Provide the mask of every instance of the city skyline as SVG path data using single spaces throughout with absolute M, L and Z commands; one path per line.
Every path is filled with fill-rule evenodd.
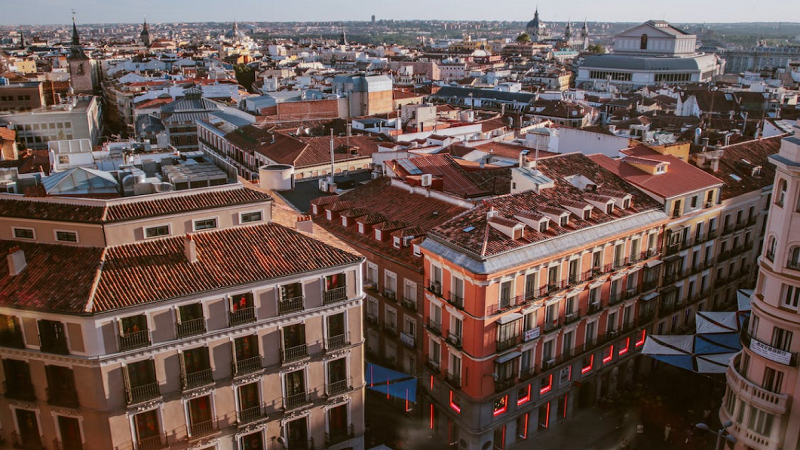
M 320 0 L 300 0 L 293 3 L 294 7 L 275 11 L 252 0 L 237 0 L 225 12 L 220 12 L 217 3 L 202 0 L 198 1 L 177 0 L 166 4 L 150 0 L 139 1 L 134 5 L 102 2 L 95 0 L 74 0 L 68 4 L 54 0 L 38 0 L 18 5 L 15 12 L 0 19 L 0 25 L 40 25 L 68 23 L 74 8 L 78 22 L 86 24 L 103 23 L 140 23 L 145 16 L 152 23 L 198 22 L 230 22 L 234 20 L 258 22 L 296 22 L 369 20 L 373 14 L 378 19 L 411 20 L 528 21 L 538 4 L 514 0 L 505 0 L 495 4 L 489 12 L 476 1 L 457 2 L 453 0 L 440 1 L 435 8 L 429 8 L 427 4 L 419 0 L 406 1 L 404 8 L 399 9 L 390 4 L 377 4 L 356 0 L 334 10 L 326 10 Z M 619 0 L 601 7 L 587 0 L 578 0 L 565 7 L 543 3 L 538 5 L 541 19 L 546 22 L 582 21 L 621 22 L 640 22 L 652 19 L 661 19 L 678 23 L 695 23 L 782 22 L 788 17 L 800 17 L 800 4 L 787 4 L 778 0 L 767 0 L 756 5 L 739 0 L 729 2 L 723 10 L 714 2 L 694 2 L 687 0 L 675 0 L 670 11 L 662 12 L 643 10 L 633 0 Z

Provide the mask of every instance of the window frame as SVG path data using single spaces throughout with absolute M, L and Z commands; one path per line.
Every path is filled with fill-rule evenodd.
M 35 240 L 36 240 L 36 232 L 35 228 L 21 227 L 12 226 L 12 235 L 14 239 Z M 32 235 L 32 237 L 21 237 L 17 235 L 17 230 L 24 231 L 30 231 Z
M 143 227 L 143 235 L 145 239 L 154 239 L 162 237 L 171 236 L 172 234 L 172 230 L 171 223 L 165 223 L 167 224 L 149 226 Z M 153 236 L 148 236 L 148 230 L 161 228 L 163 227 L 167 227 L 167 234 L 160 234 Z
M 252 223 L 263 222 L 264 220 L 264 211 L 261 209 L 255 210 L 239 212 L 238 217 L 240 225 Z M 249 220 L 245 221 L 244 218 L 245 215 L 250 215 L 253 214 L 258 214 L 259 218 L 256 220 Z
M 194 232 L 202 232 L 219 229 L 219 216 L 212 217 L 201 219 L 192 219 L 192 228 Z M 211 221 L 212 219 L 214 222 L 214 227 L 202 228 L 198 229 L 197 224 L 201 222 Z
M 55 242 L 64 242 L 69 243 L 76 244 L 80 243 L 79 233 L 77 231 L 73 230 L 53 229 L 54 236 Z M 69 233 L 74 234 L 76 240 L 65 240 L 59 239 L 59 233 Z

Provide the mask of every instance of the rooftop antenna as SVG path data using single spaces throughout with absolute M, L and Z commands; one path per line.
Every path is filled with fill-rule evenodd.
M 330 183 L 334 183 L 334 132 L 333 128 L 331 128 L 330 133 L 331 138 L 330 139 L 330 148 L 331 162 Z

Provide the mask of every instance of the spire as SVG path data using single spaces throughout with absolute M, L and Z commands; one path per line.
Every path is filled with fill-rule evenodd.
M 146 17 L 145 15 L 143 26 L 143 28 L 140 34 L 140 39 L 144 46 L 149 47 L 151 42 L 150 40 L 149 29 L 146 21 Z
M 565 40 L 569 41 L 569 40 L 571 37 L 571 24 L 569 20 L 568 21 L 566 25 L 564 36 L 565 36 Z
M 72 43 L 73 46 L 80 46 L 80 41 L 78 31 L 77 29 L 75 16 L 73 11 L 73 16 L 72 18 L 73 22 Z

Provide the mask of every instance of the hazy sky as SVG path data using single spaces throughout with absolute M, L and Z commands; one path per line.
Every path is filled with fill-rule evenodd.
M 517 0 L 415 0 L 393 1 L 360 0 L 226 0 L 28 0 L 16 2 L 3 1 L 0 25 L 69 23 L 72 8 L 76 9 L 78 23 L 140 22 L 145 14 L 149 22 L 245 21 L 298 21 L 369 20 L 373 13 L 379 19 L 530 20 L 537 3 Z M 584 20 L 636 22 L 659 18 L 674 22 L 759 22 L 800 21 L 800 1 L 796 0 L 672 0 L 668 2 L 648 2 L 640 0 L 573 0 L 558 2 L 540 2 L 540 17 L 545 21 Z

